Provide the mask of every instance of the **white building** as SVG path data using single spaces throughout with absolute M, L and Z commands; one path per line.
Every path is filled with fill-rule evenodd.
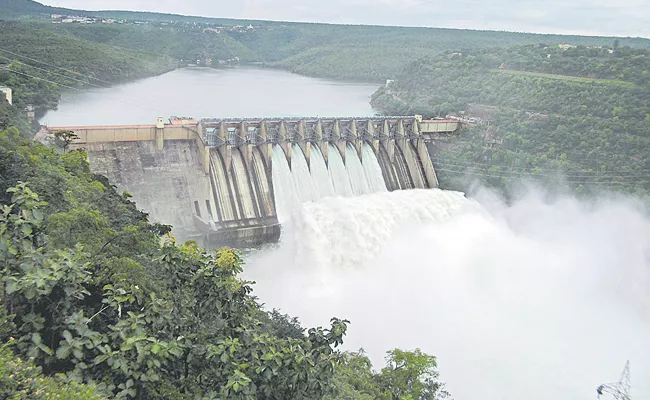
M 13 104 L 12 99 L 12 89 L 7 87 L 0 87 L 0 92 L 4 93 L 5 96 L 9 104 L 11 105 Z

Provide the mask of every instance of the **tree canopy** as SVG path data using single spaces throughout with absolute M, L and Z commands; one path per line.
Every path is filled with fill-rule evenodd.
M 508 192 L 525 181 L 549 187 L 566 185 L 584 194 L 605 189 L 617 189 L 645 196 L 650 188 L 648 170 L 650 142 L 650 85 L 647 77 L 650 72 L 650 51 L 630 48 L 584 47 L 565 48 L 547 45 L 530 45 L 504 49 L 491 49 L 458 53 L 450 52 L 412 62 L 389 87 L 380 88 L 373 96 L 373 104 L 389 113 L 416 113 L 432 116 L 444 116 L 450 113 L 477 120 L 452 137 L 438 140 L 430 147 L 443 187 L 467 190 L 477 181 Z

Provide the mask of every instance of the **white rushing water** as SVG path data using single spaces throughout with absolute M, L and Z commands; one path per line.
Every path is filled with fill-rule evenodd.
M 374 152 L 369 144 L 364 142 L 362 148 L 362 163 L 371 193 L 387 192 L 387 188 L 383 178 L 381 168 Z
M 330 144 L 328 146 L 328 152 L 329 170 L 331 178 L 335 191 L 338 196 L 349 197 L 353 195 L 351 184 L 349 179 L 349 175 L 338 149 L 334 145 Z
M 530 195 L 509 206 L 493 199 L 466 200 L 460 193 L 437 190 L 413 190 L 346 198 L 328 198 L 298 206 L 278 248 L 255 254 L 246 269 L 246 276 L 258 282 L 254 292 L 264 302 L 300 318 L 305 326 L 326 326 L 333 315 L 352 320 L 345 342 L 346 349 L 365 348 L 378 369 L 383 365 L 383 352 L 396 347 L 422 350 L 438 357 L 441 377 L 456 400 L 493 399 L 594 399 L 597 385 L 617 380 L 627 359 L 631 361 L 632 399 L 644 399 L 650 394 L 650 217 L 632 201 L 603 201 L 594 206 L 569 197 L 546 204 L 542 196 Z
M 272 177 L 277 216 L 279 221 L 282 223 L 289 220 L 293 209 L 302 203 L 296 191 L 293 178 L 284 151 L 281 147 L 276 145 L 272 150 Z
M 324 157 L 316 145 L 311 148 L 310 161 L 309 166 L 299 145 L 293 144 L 291 148 L 291 167 L 288 162 L 283 149 L 277 145 L 273 146 L 272 165 L 272 177 L 274 184 L 275 199 L 278 216 L 281 223 L 288 222 L 293 212 L 301 207 L 302 203 L 307 203 L 330 197 L 349 197 L 387 191 L 378 161 L 369 145 L 364 144 L 363 151 L 363 164 L 353 146 L 346 146 L 346 163 L 344 163 L 338 149 L 330 143 L 328 147 L 329 168 L 325 162 Z
M 335 196 L 336 194 L 327 166 L 321 152 L 317 146 L 312 146 L 311 151 L 311 174 L 313 181 L 319 183 L 316 185 L 318 192 L 318 198 L 331 197 Z
M 371 193 L 365 171 L 360 160 L 356 150 L 352 145 L 348 144 L 346 147 L 346 167 L 350 181 L 351 187 L 354 195 L 359 196 Z
M 312 179 L 310 171 L 302 151 L 299 145 L 293 143 L 292 147 L 291 168 L 291 173 L 297 193 L 297 197 L 303 202 L 313 201 L 320 198 L 320 194 L 313 179 Z

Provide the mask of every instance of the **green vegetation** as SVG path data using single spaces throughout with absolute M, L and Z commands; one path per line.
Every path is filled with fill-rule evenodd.
M 13 399 L 201 399 L 310 399 L 331 398 L 344 391 L 350 399 L 363 399 L 369 393 L 384 399 L 432 399 L 443 392 L 437 378 L 435 359 L 420 352 L 390 351 L 389 364 L 380 374 L 372 371 L 368 359 L 352 360 L 349 354 L 339 352 L 349 321 L 333 318 L 329 328 L 302 329 L 298 320 L 275 310 L 267 314 L 252 294 L 252 283 L 238 278 L 244 263 L 237 252 L 228 248 L 209 252 L 190 242 L 178 244 L 170 234 L 171 226 L 149 223 L 148 216 L 137 209 L 127 193 L 118 194 L 105 177 L 91 173 L 83 150 L 66 151 L 70 131 L 58 133 L 60 148 L 46 146 L 23 137 L 14 126 L 0 132 L 0 354 L 0 396 Z M 350 372 L 351 364 L 365 364 L 366 383 Z
M 448 113 L 464 111 L 467 117 L 478 117 L 480 123 L 466 128 L 456 137 L 440 140 L 432 147 L 442 185 L 467 191 L 476 180 L 509 192 L 525 180 L 544 185 L 557 186 L 558 180 L 581 193 L 604 189 L 621 189 L 640 195 L 647 195 L 650 185 L 648 173 L 650 142 L 650 85 L 647 79 L 650 73 L 650 51 L 623 47 L 618 49 L 577 47 L 563 50 L 556 46 L 536 45 L 468 52 L 460 54 L 447 53 L 417 61 L 408 66 L 389 87 L 380 89 L 373 97 L 373 105 L 392 113 L 418 113 L 443 116 Z
M 91 175 L 83 152 L 73 151 L 60 155 L 54 150 L 20 138 L 14 129 L 0 134 L 2 154 L 3 186 L 16 183 L 5 196 L 0 221 L 0 257 L 2 261 L 3 303 L 12 318 L 11 336 L 15 337 L 15 349 L 23 357 L 31 357 L 46 375 L 63 374 L 67 379 L 93 385 L 101 393 L 142 398 L 193 398 L 194 394 L 233 398 L 318 398 L 326 391 L 336 358 L 332 348 L 341 344 L 348 323 L 334 318 L 330 329 L 313 329 L 300 338 L 284 338 L 261 328 L 262 310 L 251 295 L 250 283 L 237 278 L 243 262 L 233 250 L 223 249 L 211 254 L 190 243 L 178 247 L 171 238 L 160 238 L 170 227 L 149 224 L 146 218 L 125 195 L 121 196 L 101 177 Z M 28 179 L 29 185 L 16 182 Z
M 62 91 L 88 86 L 109 86 L 111 82 L 116 82 L 159 74 L 176 68 L 179 64 L 172 57 L 136 51 L 88 41 L 70 35 L 53 32 L 49 27 L 15 22 L 0 21 L 0 86 L 6 86 L 13 89 L 13 106 L 0 99 L 0 129 L 5 129 L 10 126 L 18 126 L 23 134 L 30 135 L 37 125 L 31 128 L 24 111 L 27 105 L 35 107 L 37 119 L 50 109 L 56 109 Z
M 135 51 L 81 39 L 68 34 L 54 32 L 49 25 L 31 24 L 0 21 L 1 60 L 3 65 L 17 58 L 24 62 L 47 70 L 47 72 L 33 68 L 26 72 L 51 79 L 68 86 L 78 86 L 83 83 L 98 84 L 106 87 L 106 82 L 116 82 L 135 79 L 162 73 L 177 67 L 177 61 L 172 58 L 146 52 Z M 61 69 L 75 71 L 73 73 Z
M 14 355 L 10 348 L 11 342 L 0 345 L 0 398 L 14 400 L 26 400 L 30 399 L 47 400 L 100 400 L 105 398 L 94 393 L 95 389 L 89 386 L 55 377 L 43 376 L 41 368 L 34 366 L 30 360 L 26 361 Z
M 436 358 L 423 353 L 418 348 L 413 352 L 407 352 L 396 349 L 388 352 L 386 357 L 387 365 L 379 373 L 373 372 L 370 360 L 364 355 L 363 351 L 343 353 L 340 362 L 337 366 L 334 378 L 334 391 L 324 398 L 327 400 L 371 400 L 412 399 L 429 400 L 450 398 L 449 394 L 438 380 Z

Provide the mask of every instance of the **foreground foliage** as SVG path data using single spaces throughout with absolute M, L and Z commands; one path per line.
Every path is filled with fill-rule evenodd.
M 378 373 L 373 371 L 370 359 L 361 351 L 344 353 L 336 369 L 336 374 L 333 380 L 334 390 L 326 399 L 361 400 L 371 400 L 375 399 L 390 400 L 396 399 L 405 400 L 423 400 L 446 399 L 450 397 L 443 384 L 439 382 L 438 377 L 436 358 L 426 354 L 417 349 L 412 352 L 395 349 L 388 352 L 386 358 L 387 365 Z
M 349 322 L 334 318 L 329 328 L 302 329 L 298 320 L 276 311 L 265 313 L 252 295 L 251 283 L 238 278 L 243 263 L 237 252 L 226 248 L 211 253 L 190 242 L 179 246 L 169 234 L 170 226 L 149 223 L 147 215 L 137 210 L 127 195 L 119 195 L 105 178 L 91 174 L 83 151 L 60 152 L 20 137 L 16 128 L 0 132 L 0 191 L 0 260 L 2 285 L 0 291 L 0 341 L 12 345 L 0 347 L 0 358 L 7 361 L 5 369 L 0 369 L 1 390 L 18 398 L 95 399 L 99 396 L 144 399 L 296 399 L 343 398 L 428 399 L 440 392 L 434 358 L 418 352 L 391 351 L 388 366 L 378 374 L 373 372 L 367 357 L 335 351 L 341 344 Z M 353 371 L 363 366 L 362 376 Z
M 100 400 L 105 398 L 96 394 L 94 388 L 58 378 L 43 376 L 41 368 L 34 366 L 31 361 L 26 361 L 14 355 L 8 344 L 0 345 L 0 398 L 14 400 L 26 400 L 30 399 L 39 400 Z
M 148 224 L 146 215 L 138 211 L 128 198 L 118 195 L 106 181 L 91 174 L 82 151 L 72 151 L 60 156 L 53 150 L 19 138 L 15 130 L 0 134 L 0 147 L 6 156 L 0 167 L 8 180 L 29 179 L 31 184 L 21 183 L 9 189 L 0 216 L 0 256 L 4 286 L 2 301 L 14 321 L 10 333 L 15 339 L 15 350 L 23 357 L 30 357 L 47 375 L 60 374 L 69 380 L 94 385 L 99 392 L 121 398 L 192 398 L 197 394 L 204 397 L 253 398 L 319 398 L 327 389 L 336 359 L 333 348 L 341 344 L 348 323 L 334 318 L 329 329 L 313 329 L 299 337 L 281 337 L 272 329 L 263 329 L 262 319 L 280 320 L 277 326 L 285 326 L 277 315 L 263 318 L 264 313 L 251 295 L 250 283 L 237 278 L 243 264 L 236 251 L 225 249 L 210 253 L 191 243 L 178 246 L 170 236 L 162 240 L 160 235 L 169 231 L 169 227 Z

